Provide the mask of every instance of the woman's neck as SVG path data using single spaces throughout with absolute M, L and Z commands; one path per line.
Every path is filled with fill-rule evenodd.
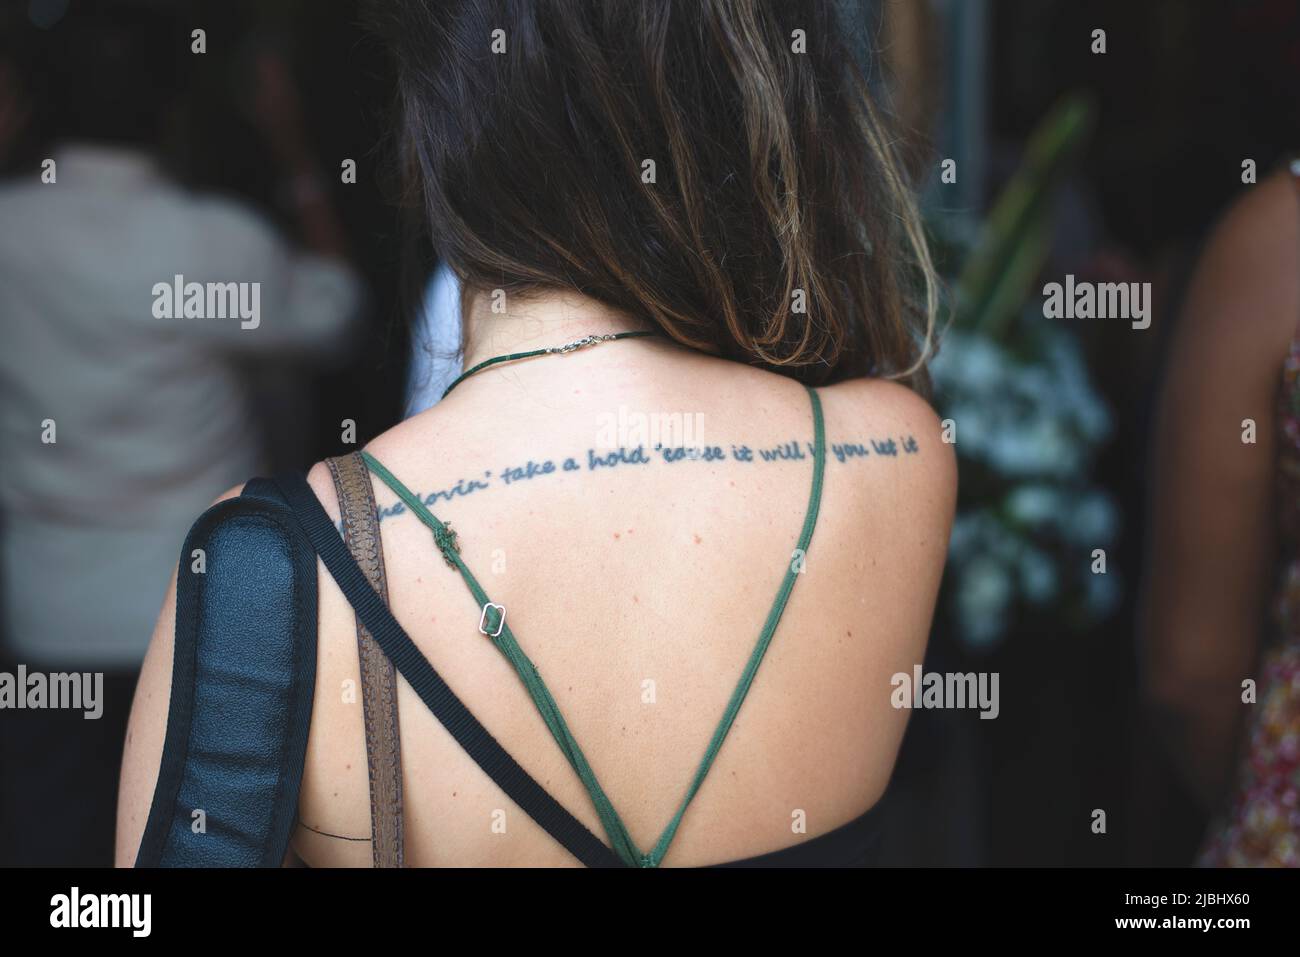
M 588 335 L 601 335 L 636 330 L 654 330 L 653 325 L 574 292 L 552 291 L 519 295 L 467 290 L 464 310 L 465 328 L 465 352 L 463 366 L 467 368 L 494 356 L 562 345 Z

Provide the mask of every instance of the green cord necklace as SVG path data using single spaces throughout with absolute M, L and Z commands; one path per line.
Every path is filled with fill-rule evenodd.
M 613 334 L 589 335 L 562 345 L 493 357 L 477 364 L 464 372 L 453 381 L 443 393 L 442 399 L 465 379 L 490 366 L 503 362 L 551 354 L 566 354 L 588 346 L 620 339 L 651 336 L 657 333 L 650 331 L 628 331 Z

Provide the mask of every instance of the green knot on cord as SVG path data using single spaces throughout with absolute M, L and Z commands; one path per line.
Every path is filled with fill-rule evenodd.
M 639 856 L 638 865 L 641 868 L 654 868 L 657 866 L 652 853 L 643 853 Z
M 439 527 L 433 530 L 434 539 L 446 562 L 450 567 L 457 568 L 457 563 L 452 553 L 459 553 L 460 549 L 457 534 L 452 528 L 450 523 L 440 523 Z

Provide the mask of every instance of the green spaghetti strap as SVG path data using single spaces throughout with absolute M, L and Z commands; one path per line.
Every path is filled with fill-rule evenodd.
M 819 512 L 825 461 L 825 448 L 823 416 L 819 397 L 814 388 L 806 387 L 811 401 L 814 421 L 813 478 L 806 515 L 795 552 L 787 563 L 787 570 L 754 649 L 680 806 L 649 855 L 655 867 L 662 860 L 688 807 L 705 779 L 743 703 L 784 611 L 798 574 L 802 571 Z
M 438 520 L 418 498 L 369 453 L 363 451 L 362 455 L 368 466 L 432 531 L 437 545 L 447 562 L 458 570 L 481 609 L 480 629 L 509 661 L 524 684 L 549 730 L 591 797 L 613 849 L 626 864 L 637 866 L 640 862 L 640 854 L 603 790 L 534 665 L 519 647 L 504 617 L 501 606 L 493 604 L 460 556 L 455 534 L 448 526 Z M 489 608 L 495 611 L 490 623 L 487 617 Z
M 801 568 L 817 521 L 822 490 L 825 461 L 824 421 L 817 391 L 808 386 L 814 421 L 813 478 L 808 507 L 796 548 L 761 633 L 679 807 L 651 851 L 643 853 L 639 850 L 600 784 L 533 662 L 522 651 L 505 621 L 505 608 L 492 602 L 461 558 L 455 532 L 433 515 L 426 505 L 368 452 L 361 453 L 368 466 L 432 532 L 436 544 L 447 563 L 458 570 L 481 610 L 479 628 L 514 667 L 555 741 L 587 790 L 613 850 L 628 866 L 655 867 L 662 861 L 688 808 L 712 766 L 741 707 L 782 616 Z
M 536 667 L 519 647 L 504 617 L 501 607 L 492 602 L 460 557 L 455 533 L 435 517 L 421 501 L 369 453 L 363 451 L 362 455 L 369 468 L 432 530 L 436 544 L 447 562 L 458 570 L 481 609 L 480 628 L 508 660 L 524 684 L 554 739 L 588 791 L 613 849 L 626 864 L 639 865 L 640 855 L 569 729 Z M 488 619 L 489 608 L 494 612 L 492 619 Z

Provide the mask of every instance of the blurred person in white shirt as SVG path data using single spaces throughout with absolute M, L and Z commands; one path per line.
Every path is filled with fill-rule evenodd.
M 253 113 L 287 182 L 301 243 L 293 244 L 256 211 L 228 199 L 189 192 L 168 176 L 154 151 L 179 86 L 175 68 L 188 49 L 188 30 L 144 4 L 106 4 L 66 16 L 48 29 L 54 76 L 51 109 L 60 134 L 42 167 L 22 170 L 0 186 L 0 493 L 3 636 L 0 670 L 104 672 L 104 721 L 29 712 L 0 712 L 0 764 L 24 768 L 0 800 L 0 863 L 101 863 L 111 859 L 115 760 L 121 735 L 134 681 L 189 524 L 220 491 L 260 471 L 258 422 L 245 375 L 254 362 L 335 357 L 346 347 L 364 296 L 326 190 L 305 145 L 295 90 L 282 61 L 265 54 L 258 62 Z M 231 283 L 256 292 L 257 322 L 228 318 L 165 318 L 171 288 L 188 283 Z M 84 807 L 97 800 L 108 833 L 78 829 L 66 819 L 69 798 Z M 96 750 L 111 757 L 105 789 L 68 768 Z M 32 815 L 63 816 L 58 835 L 42 834 Z

